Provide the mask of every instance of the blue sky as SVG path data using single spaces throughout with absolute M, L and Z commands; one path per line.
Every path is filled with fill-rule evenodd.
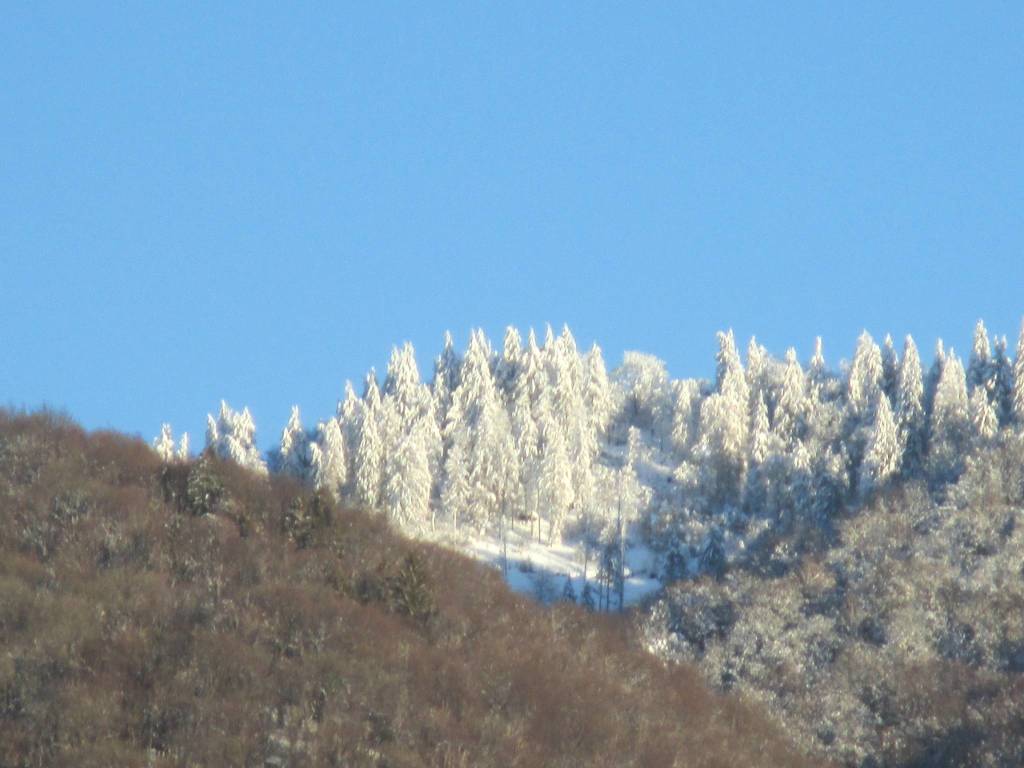
M 426 366 L 450 328 L 462 346 L 471 327 L 481 326 L 498 342 L 503 327 L 569 323 L 582 346 L 597 340 L 613 363 L 629 348 L 661 355 L 677 377 L 711 373 L 715 330 L 732 326 L 742 341 L 755 333 L 775 354 L 794 344 L 804 359 L 820 333 L 830 364 L 850 355 L 858 332 L 912 334 L 927 352 L 939 335 L 966 353 L 975 319 L 1014 339 L 1024 308 L 1024 6 L 1018 3 L 905 3 L 831 4 L 552 4 L 238 4 L 184 11 L 148 4 L 39 3 L 6 8 L 0 46 L 0 403 L 65 407 L 88 428 L 111 427 L 152 437 L 164 419 L 200 438 L 205 416 L 222 398 L 254 409 L 263 448 L 273 443 L 294 401 L 309 422 L 332 413 L 345 380 L 385 364 L 391 345 L 409 338 Z

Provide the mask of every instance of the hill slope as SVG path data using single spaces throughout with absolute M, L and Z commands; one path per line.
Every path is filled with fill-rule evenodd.
M 325 494 L 315 494 L 286 479 L 261 477 L 208 457 L 189 463 L 165 464 L 143 443 L 112 433 L 86 434 L 63 416 L 0 414 L 0 766 L 344 765 L 348 766 L 799 765 L 804 761 L 757 712 L 731 698 L 711 693 L 688 666 L 665 667 L 638 648 L 622 618 L 595 616 L 568 605 L 546 609 L 509 592 L 496 573 L 456 554 L 400 538 L 379 520 L 339 507 Z

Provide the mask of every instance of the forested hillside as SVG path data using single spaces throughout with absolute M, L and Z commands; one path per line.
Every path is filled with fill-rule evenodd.
M 255 447 L 252 415 L 223 406 L 206 435 L 210 452 L 262 472 L 286 475 L 373 511 L 409 533 L 453 543 L 488 540 L 519 548 L 524 535 L 576 553 L 563 567 L 567 595 L 606 609 L 622 608 L 627 582 L 655 577 L 669 588 L 638 619 L 650 650 L 665 658 L 698 664 L 710 685 L 761 702 L 807 753 L 853 765 L 1024 765 L 1024 416 L 1024 329 L 1011 356 L 1005 336 L 992 338 L 979 320 L 966 364 L 940 341 L 926 366 L 913 339 L 877 344 L 866 332 L 858 339 L 850 362 L 829 368 L 819 339 L 805 364 L 792 348 L 777 360 L 752 338 L 743 361 L 732 333 L 720 333 L 715 380 L 670 379 L 661 360 L 631 352 L 610 374 L 598 346 L 581 355 L 568 328 L 539 344 L 509 328 L 500 353 L 477 331 L 462 355 L 448 337 L 429 384 L 421 381 L 411 346 L 394 350 L 382 387 L 371 370 L 360 398 L 349 385 L 336 415 L 305 431 L 297 411 L 266 462 Z M 156 448 L 173 465 L 176 450 L 168 427 Z
M 444 549 L 403 539 L 378 516 L 365 515 L 284 477 L 256 474 L 208 454 L 196 460 L 163 461 L 143 443 L 112 433 L 86 434 L 68 419 L 51 413 L 28 415 L 0 411 L 0 765 L 6 768 L 144 766 L 656 766 L 806 765 L 766 719 L 733 697 L 712 694 L 690 667 L 666 667 L 639 647 L 623 617 L 595 615 L 566 604 L 547 609 L 509 592 L 495 573 Z
M 720 569 L 753 556 L 763 542 L 798 529 L 822 542 L 835 534 L 835 521 L 892 486 L 908 480 L 923 483 L 937 500 L 962 473 L 973 455 L 1005 442 L 1024 429 L 1024 332 L 1011 358 L 1005 336 L 992 340 L 979 321 L 967 366 L 939 341 L 927 371 L 909 335 L 898 352 L 889 336 L 880 347 L 866 332 L 859 338 L 850 363 L 829 369 L 819 339 L 805 367 L 791 348 L 780 361 L 751 338 L 744 366 L 732 333 L 720 333 L 716 380 L 670 379 L 662 362 L 648 355 L 627 352 L 624 362 L 609 375 L 599 347 L 581 355 L 567 327 L 557 338 L 549 327 L 542 346 L 530 331 L 525 346 L 517 329 L 509 328 L 499 353 L 480 332 L 474 332 L 464 354 L 457 353 L 448 335 L 429 384 L 422 382 L 411 345 L 394 349 L 382 387 L 371 370 L 360 398 L 349 383 L 335 415 L 306 431 L 295 408 L 278 445 L 264 458 L 256 447 L 253 417 L 222 404 L 218 417 L 210 416 L 206 444 L 214 454 L 255 470 L 293 477 L 366 509 L 379 511 L 404 530 L 415 534 L 442 531 L 459 537 L 502 536 L 517 526 L 552 544 L 567 538 L 601 566 L 604 581 L 625 579 L 622 538 L 651 547 L 658 556 L 654 568 L 665 581 Z M 168 425 L 155 445 L 168 462 L 179 453 Z

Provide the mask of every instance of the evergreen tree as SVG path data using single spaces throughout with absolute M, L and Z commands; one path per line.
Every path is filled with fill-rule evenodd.
M 932 414 L 933 410 L 935 395 L 946 364 L 947 357 L 942 339 L 937 339 L 933 362 L 929 370 L 924 383 L 924 405 L 926 415 L 930 418 Z
M 354 465 L 355 469 L 355 496 L 358 503 L 369 510 L 379 509 L 382 501 L 382 489 L 384 450 L 378 426 L 379 401 L 372 396 L 366 401 L 361 421 Z M 376 392 L 375 387 L 369 392 Z
M 1024 428 L 1024 320 L 1022 320 L 1020 335 L 1019 335 L 1013 367 L 1012 413 L 1019 428 Z
M 881 351 L 882 363 L 882 389 L 890 400 L 890 403 L 895 403 L 896 397 L 899 362 L 892 338 L 890 334 L 886 334 Z
M 583 408 L 588 419 L 590 432 L 600 441 L 606 438 L 613 406 L 610 386 L 605 363 L 601 349 L 595 342 L 585 359 L 583 394 Z
M 175 458 L 174 451 L 174 440 L 171 425 L 163 422 L 161 429 L 161 433 L 153 442 L 153 447 L 156 452 L 164 463 L 169 463 Z
M 979 319 L 975 327 L 972 348 L 967 371 L 967 384 L 970 391 L 979 386 L 986 389 L 994 388 L 994 381 L 990 381 L 993 372 L 992 368 L 991 349 L 988 334 L 983 321 Z
M 339 421 L 334 418 L 318 423 L 315 440 L 310 446 L 310 472 L 315 488 L 329 490 L 336 499 L 341 499 L 343 490 L 347 480 L 348 466 L 344 436 Z
M 469 483 L 469 469 L 462 440 L 455 440 L 447 453 L 444 462 L 444 477 L 441 488 L 441 506 L 451 521 L 452 530 L 458 531 L 460 522 L 469 516 L 469 505 L 471 498 L 471 489 Z
M 385 496 L 389 519 L 403 529 L 423 529 L 431 518 L 429 506 L 432 482 L 429 470 L 427 450 L 418 432 L 414 431 L 402 438 L 398 445 L 387 457 Z
M 953 480 L 959 473 L 967 443 L 967 435 L 969 423 L 968 399 L 966 385 L 966 378 L 963 365 L 951 349 L 946 358 L 936 387 L 930 423 L 931 434 L 929 460 L 933 479 L 943 482 Z
M 908 473 L 914 473 L 923 466 L 926 446 L 926 424 L 923 400 L 924 389 L 922 377 L 922 369 L 917 348 L 911 336 L 907 335 L 904 341 L 903 357 L 898 371 L 896 397 L 898 426 L 904 446 L 903 466 Z
M 873 410 L 882 389 L 883 372 L 881 352 L 866 330 L 860 335 L 849 374 L 848 385 L 848 401 L 853 417 L 863 423 L 869 422 L 874 418 Z
M 972 431 L 975 438 L 975 442 L 981 445 L 986 445 L 991 442 L 998 432 L 998 417 L 995 410 L 987 396 L 984 386 L 976 386 L 969 397 L 969 415 Z
M 218 417 L 214 419 L 212 415 L 207 416 L 206 448 L 222 459 L 232 461 L 243 467 L 262 474 L 267 474 L 267 467 L 255 445 L 255 424 L 247 407 L 240 412 L 233 411 L 223 399 Z
M 309 437 L 302 425 L 298 405 L 293 405 L 290 418 L 282 433 L 279 447 L 271 456 L 271 463 L 270 467 L 273 472 L 290 476 L 302 481 L 312 478 L 312 458 Z
M 539 495 L 542 508 L 548 519 L 548 543 L 552 544 L 560 541 L 562 531 L 568 511 L 573 499 L 572 471 L 563 436 L 556 424 L 549 422 L 543 432 L 543 449 L 540 468 L 539 485 Z
M 806 379 L 793 348 L 788 348 L 786 355 L 786 361 L 781 388 L 775 411 L 775 422 L 772 428 L 784 444 L 792 446 L 795 442 L 803 438 L 806 426 L 805 419 L 807 408 Z
M 700 396 L 700 383 L 693 379 L 674 382 L 674 393 L 675 391 L 673 414 L 672 443 L 678 455 L 684 455 L 690 451 L 697 438 Z
M 517 328 L 513 326 L 508 326 L 505 331 L 503 342 L 502 356 L 498 362 L 495 374 L 496 383 L 503 394 L 508 396 L 512 390 L 519 371 L 520 359 L 523 353 L 521 336 Z
M 1007 424 L 1012 417 L 1013 377 L 1012 364 L 1007 351 L 1007 340 L 1005 336 L 998 336 L 993 343 L 992 378 L 994 385 L 994 390 L 989 396 L 1001 425 Z
M 450 332 L 446 331 L 444 335 L 444 348 L 441 354 L 435 361 L 434 372 L 431 388 L 435 415 L 439 427 L 443 427 L 446 422 L 448 411 L 451 405 L 452 395 L 458 385 L 460 374 L 461 361 L 454 348 L 453 340 Z
M 767 406 L 762 391 L 758 394 L 751 427 L 751 440 L 750 457 L 752 465 L 759 465 L 764 463 L 770 454 L 772 448 L 770 439 L 771 435 L 769 423 Z
M 823 353 L 823 345 L 821 337 L 819 336 L 815 338 L 814 351 L 808 366 L 808 376 L 811 386 L 819 392 L 822 390 L 829 376 L 827 367 Z
M 190 459 L 190 442 L 188 433 L 185 432 L 181 435 L 178 447 L 176 457 L 180 461 L 185 462 Z
M 875 411 L 875 421 L 861 470 L 861 493 L 867 493 L 882 487 L 894 477 L 899 470 L 902 450 L 896 425 L 887 396 L 880 391 Z

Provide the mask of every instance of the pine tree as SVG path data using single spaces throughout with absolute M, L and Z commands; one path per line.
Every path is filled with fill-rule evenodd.
M 447 453 L 444 463 L 444 477 L 441 488 L 441 506 L 451 522 L 452 529 L 457 532 L 460 522 L 469 516 L 469 505 L 471 497 L 471 489 L 469 485 L 469 469 L 462 440 L 456 440 Z
M 255 424 L 247 407 L 240 412 L 233 411 L 223 399 L 217 420 L 210 414 L 207 418 L 207 449 L 222 459 L 232 461 L 241 466 L 261 474 L 267 474 L 267 467 L 255 445 Z
M 785 445 L 792 445 L 803 437 L 806 428 L 805 419 L 807 408 L 806 379 L 793 348 L 788 348 L 786 355 L 786 363 L 783 375 L 782 385 L 775 411 L 775 422 L 772 428 Z
M 1013 377 L 1012 364 L 1007 351 L 1008 343 L 1005 335 L 996 338 L 993 344 L 993 358 L 992 363 L 994 390 L 990 395 L 990 399 L 996 412 L 1000 425 L 1008 424 L 1012 417 Z
M 584 370 L 583 405 L 589 424 L 590 431 L 599 441 L 606 437 L 613 406 L 610 386 L 605 363 L 601 349 L 596 342 L 586 356 Z
M 988 444 L 997 434 L 999 425 L 997 413 L 989 400 L 983 386 L 976 386 L 969 397 L 969 416 L 973 434 L 977 443 L 983 445 Z
M 674 399 L 672 437 L 672 442 L 676 452 L 681 455 L 688 453 L 697 439 L 700 396 L 700 383 L 693 379 L 674 382 Z
M 317 425 L 316 438 L 310 447 L 310 470 L 311 478 L 316 488 L 329 490 L 336 499 L 341 499 L 343 490 L 347 480 L 348 466 L 344 436 L 339 421 L 332 418 Z
M 717 357 L 716 391 L 702 402 L 700 414 L 700 441 L 697 452 L 701 465 L 706 501 L 713 507 L 738 503 L 745 476 L 748 428 L 748 409 L 749 389 L 736 349 L 732 331 L 718 334 L 719 346 Z
M 913 474 L 923 466 L 926 447 L 926 424 L 923 400 L 924 391 L 921 365 L 918 350 L 911 336 L 907 335 L 904 341 L 904 351 L 897 378 L 896 397 L 898 426 L 904 446 L 903 466 L 908 473 Z
M 190 459 L 190 447 L 189 434 L 185 431 L 181 436 L 177 451 L 176 457 L 179 461 L 186 462 Z
M 276 473 L 290 476 L 302 481 L 311 479 L 312 473 L 312 466 L 310 444 L 310 439 L 302 425 L 298 406 L 293 404 L 289 421 L 282 432 L 279 448 L 271 456 L 271 470 Z
M 560 541 L 561 533 L 569 507 L 573 500 L 572 472 L 563 435 L 555 423 L 549 423 L 543 431 L 543 450 L 540 468 L 539 485 L 539 495 L 542 507 L 548 518 L 548 543 L 552 544 Z
M 174 442 L 171 424 L 163 423 L 161 429 L 161 433 L 153 442 L 153 448 L 164 463 L 169 463 L 175 458 L 174 453 Z
M 382 482 L 384 450 L 378 429 L 378 405 L 365 408 L 362 416 L 354 465 L 355 469 L 355 494 L 357 502 L 368 509 L 379 509 L 382 499 Z M 370 402 L 375 402 L 371 396 Z
M 848 385 L 848 401 L 854 418 L 865 423 L 873 419 L 873 410 L 882 389 L 883 372 L 881 352 L 866 330 L 860 335 L 849 374 Z
M 884 392 L 880 392 L 875 410 L 875 420 L 867 450 L 861 469 L 861 492 L 866 493 L 881 488 L 894 477 L 899 470 L 902 451 L 898 432 L 888 399 Z
M 882 361 L 882 389 L 890 400 L 890 403 L 895 403 L 896 397 L 899 362 L 892 338 L 890 334 L 886 334 L 883 344 L 881 353 Z
M 979 386 L 988 390 L 994 387 L 994 381 L 990 381 L 993 372 L 992 370 L 991 349 L 988 334 L 983 321 L 979 319 L 975 327 L 972 348 L 967 371 L 967 384 L 970 391 Z
M 503 394 L 507 396 L 511 393 L 516 378 L 519 372 L 520 360 L 523 354 L 521 337 L 518 329 L 513 326 L 508 326 L 505 331 L 503 342 L 502 356 L 499 361 L 495 373 L 496 383 Z
M 815 338 L 814 351 L 808 367 L 808 377 L 812 387 L 819 392 L 822 390 L 829 376 L 827 366 L 824 358 L 822 338 L 819 336 Z
M 429 471 L 427 451 L 417 431 L 403 437 L 396 448 L 388 455 L 387 464 L 385 494 L 388 516 L 393 523 L 405 529 L 424 529 L 430 518 L 429 505 L 432 481 Z
M 435 417 L 440 428 L 444 426 L 451 403 L 452 394 L 458 385 L 461 361 L 454 349 L 454 343 L 450 332 L 446 331 L 444 335 L 444 348 L 441 354 L 435 361 L 433 378 L 431 386 Z
M 1024 427 L 1024 320 L 1022 320 L 1021 329 L 1017 345 L 1013 368 L 1012 412 L 1019 429 Z
M 751 439 L 750 458 L 753 465 L 763 464 L 767 459 L 771 451 L 770 431 L 767 406 L 762 392 L 759 392 L 751 427 Z
M 963 461 L 969 422 L 969 414 L 965 372 L 962 364 L 951 349 L 946 358 L 936 387 L 930 423 L 931 435 L 929 457 L 929 463 L 933 478 L 940 481 L 950 481 L 958 475 Z
M 933 361 L 924 382 L 924 405 L 926 415 L 930 418 L 933 410 L 935 395 L 946 364 L 947 357 L 941 337 L 936 343 Z

